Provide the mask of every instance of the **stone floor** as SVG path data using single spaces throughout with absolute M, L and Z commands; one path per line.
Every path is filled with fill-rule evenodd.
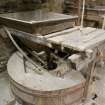
M 98 96 L 98 98 L 96 98 L 96 101 L 97 105 L 105 105 L 105 67 L 102 71 L 102 69 L 98 69 L 97 72 L 98 78 L 99 78 L 96 82 L 96 92 Z
M 7 72 L 2 72 L 4 73 L 0 73 L 0 105 L 8 105 L 9 101 L 12 100 L 12 95 L 10 93 L 9 82 L 9 78 Z
M 93 100 L 90 98 L 89 97 L 85 103 L 77 104 L 74 105 L 105 105 L 105 69 L 98 69 L 97 72 L 97 74 L 96 74 L 98 78 L 97 79 L 95 83 L 94 82 L 94 86 L 90 89 L 92 91 L 93 88 L 94 93 L 95 91 L 98 97 L 94 100 Z M 4 73 L 0 73 L 0 105 L 12 105 L 14 104 L 9 104 L 10 101 L 14 99 L 13 98 L 10 91 L 9 84 L 9 78 L 7 72 L 2 72 Z M 20 105 L 16 103 L 15 105 Z M 90 90 L 89 92 L 91 93 Z

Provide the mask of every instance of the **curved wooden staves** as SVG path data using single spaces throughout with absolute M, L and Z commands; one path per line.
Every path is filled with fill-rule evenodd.
M 29 103 L 29 105 L 70 105 L 75 102 L 80 101 L 81 98 L 82 100 L 84 89 L 85 80 L 83 77 L 79 72 L 75 71 L 71 71 L 66 74 L 62 77 L 59 77 L 55 76 L 48 72 L 42 72 L 44 73 L 40 75 L 31 70 L 32 67 L 34 66 L 27 62 L 27 63 L 30 67 L 31 68 L 27 68 L 26 67 L 27 71 L 26 73 L 24 69 L 24 65 L 23 56 L 18 52 L 17 52 L 13 54 L 8 62 L 7 69 L 8 69 L 8 73 L 11 79 L 11 89 L 13 93 L 17 99 L 17 100 L 21 100 L 27 103 Z

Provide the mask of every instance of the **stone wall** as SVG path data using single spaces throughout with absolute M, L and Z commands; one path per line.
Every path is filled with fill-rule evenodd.
M 9 12 L 21 11 L 28 10 L 32 10 L 42 8 L 46 8 L 50 10 L 50 11 L 61 12 L 62 12 L 62 8 L 64 0 L 0 0 L 0 13 Z
M 48 0 L 48 7 L 50 11 L 54 11 L 57 12 L 62 13 L 63 9 L 64 0 Z
M 32 10 L 41 8 L 45 6 L 46 2 L 46 0 L 0 0 L 0 13 L 9 12 L 21 11 L 28 10 Z

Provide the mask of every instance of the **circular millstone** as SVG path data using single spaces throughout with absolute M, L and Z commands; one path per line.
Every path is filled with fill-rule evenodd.
M 26 71 L 28 72 L 25 72 L 24 62 L 23 60 L 23 56 L 18 52 L 17 52 L 13 54 L 9 60 L 7 65 L 8 73 L 11 79 L 11 89 L 18 102 L 25 102 L 29 104 L 27 105 L 70 105 L 71 103 L 79 101 L 82 97 L 83 96 L 85 80 L 81 74 L 80 72 L 74 71 L 67 72 L 67 74 L 65 73 L 66 74 L 62 77 L 58 77 L 53 75 L 49 72 L 45 71 L 44 70 L 42 74 L 40 74 L 37 73 L 33 70 L 34 66 L 28 62 L 26 62 Z

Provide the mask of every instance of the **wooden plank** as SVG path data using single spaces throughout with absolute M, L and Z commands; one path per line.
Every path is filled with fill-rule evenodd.
M 88 46 L 88 48 L 92 46 L 92 45 L 96 45 L 94 44 L 99 43 L 99 42 L 98 38 L 99 40 L 101 36 L 101 39 L 105 40 L 105 37 L 102 38 L 102 34 L 104 34 L 105 32 L 104 30 L 96 30 L 96 31 L 92 33 L 87 36 L 80 36 L 82 37 L 71 39 L 73 38 L 69 39 L 68 37 L 68 41 L 66 38 L 66 41 L 62 42 L 63 47 L 64 46 L 69 46 L 67 47 L 71 46 L 78 49 L 82 49 L 81 48 L 85 50 Z M 97 39 L 96 40 L 96 41 L 93 40 Z M 101 40 L 100 39 L 100 41 L 101 41 Z
M 105 32 L 103 35 L 98 37 L 99 38 L 94 38 L 92 42 L 92 39 L 88 45 L 85 45 L 85 47 L 86 49 L 95 47 L 96 46 L 97 46 L 105 41 Z
M 62 32 L 59 33 L 61 34 L 57 34 L 56 32 L 56 36 L 51 38 L 46 39 L 53 42 L 54 42 L 58 44 L 60 44 L 60 43 L 65 41 L 66 40 L 70 39 L 71 37 L 72 40 L 76 38 L 78 38 L 82 37 L 80 36 L 85 34 L 86 35 L 89 33 L 91 33 L 95 31 L 97 29 L 92 28 L 88 28 L 81 30 L 80 29 L 80 28 L 75 29 L 74 27 L 74 31 L 72 28 L 73 31 L 70 31 L 68 30 L 67 34 L 66 31 Z M 52 34 L 53 37 L 55 34 Z M 80 39 L 78 39 L 78 40 L 79 40 Z
M 91 49 L 91 46 L 96 44 L 97 43 L 101 43 L 99 42 L 105 40 L 105 36 L 104 38 L 105 34 L 104 36 L 105 31 L 101 29 L 90 28 L 88 27 L 89 28 L 84 28 L 81 30 L 73 30 L 73 31 L 69 33 L 70 32 L 64 33 L 66 32 L 57 35 L 57 32 L 56 34 L 57 36 L 49 38 L 46 40 L 53 42 L 51 43 L 59 44 L 64 47 L 72 48 L 80 51 L 87 50 L 85 49 L 90 47 Z
M 79 29 L 79 27 L 74 27 L 76 28 L 73 28 L 65 30 L 55 33 L 50 34 L 45 36 L 46 39 L 47 37 L 47 39 L 59 36 L 69 33 L 71 33 Z

